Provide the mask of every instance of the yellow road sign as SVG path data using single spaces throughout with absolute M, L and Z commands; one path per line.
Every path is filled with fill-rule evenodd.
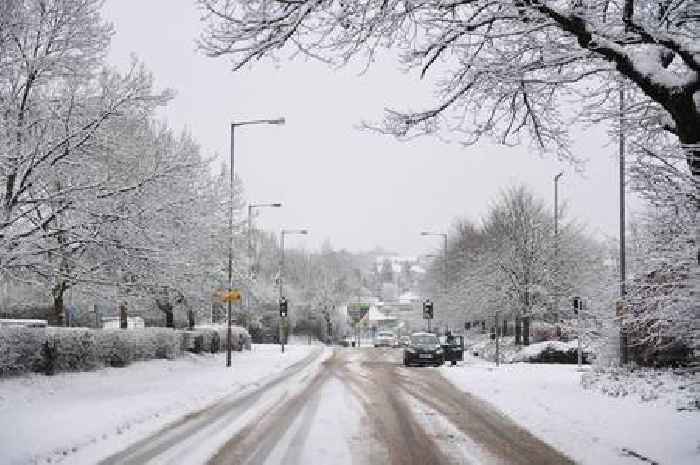
M 234 290 L 229 292 L 225 292 L 222 297 L 223 302 L 236 302 L 241 300 L 241 295 L 240 291 Z

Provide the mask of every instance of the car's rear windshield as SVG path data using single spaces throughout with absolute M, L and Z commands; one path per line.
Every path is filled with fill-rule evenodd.
M 423 345 L 434 344 L 438 344 L 438 340 L 436 336 L 432 335 L 417 335 L 415 336 L 411 336 L 411 340 L 413 344 L 419 344 Z

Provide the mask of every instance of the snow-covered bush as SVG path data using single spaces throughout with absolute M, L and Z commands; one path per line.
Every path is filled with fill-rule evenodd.
M 122 367 L 128 365 L 134 358 L 134 350 L 132 342 L 132 338 L 129 331 L 121 330 L 103 330 L 98 333 L 99 356 L 101 361 L 107 366 Z
M 95 331 L 84 328 L 47 328 L 47 347 L 42 348 L 48 372 L 61 371 L 86 371 L 98 368 L 101 364 Z
M 524 347 L 518 352 L 513 355 L 509 360 L 511 362 L 548 363 L 577 364 L 577 345 L 576 341 L 570 342 L 550 341 L 546 341 Z M 582 355 L 583 363 L 589 363 L 590 355 L 588 352 L 584 351 Z
M 44 363 L 42 357 L 42 347 L 46 340 L 47 336 L 46 329 L 42 328 L 8 327 L 0 328 L 0 377 L 14 375 L 41 370 Z
M 132 361 L 147 360 L 157 358 L 175 358 L 181 354 L 181 340 L 182 336 L 172 329 L 162 328 L 144 328 L 132 330 L 102 330 L 96 332 L 99 343 L 100 358 L 104 364 L 112 366 L 126 366 Z
M 155 340 L 155 344 L 156 348 L 154 356 L 156 358 L 162 358 L 173 359 L 181 355 L 182 355 L 181 344 L 181 336 L 171 329 L 165 328 L 146 328 L 146 330 Z
M 194 333 L 204 333 L 204 351 L 208 352 L 216 337 L 214 334 L 218 335 L 219 345 L 219 351 L 226 351 L 227 331 L 227 325 L 207 325 L 198 327 L 195 329 Z M 232 335 L 232 350 L 251 350 L 251 337 L 247 330 L 241 326 L 233 325 L 231 329 Z

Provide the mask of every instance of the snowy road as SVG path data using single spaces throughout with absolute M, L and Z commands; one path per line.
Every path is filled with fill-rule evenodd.
M 216 405 L 146 439 L 104 462 L 108 464 L 158 463 L 164 464 L 208 462 L 213 464 L 286 465 L 317 464 L 369 464 L 384 463 L 408 465 L 419 464 L 565 464 L 573 462 L 539 440 L 481 401 L 456 389 L 433 368 L 405 368 L 400 364 L 401 350 L 369 349 L 338 349 L 318 367 L 319 354 L 313 354 L 253 391 L 232 401 Z

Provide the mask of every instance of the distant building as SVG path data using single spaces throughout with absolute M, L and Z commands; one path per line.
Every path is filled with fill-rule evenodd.
M 32 327 L 36 328 L 41 327 L 48 327 L 48 321 L 41 319 L 0 319 L 0 327 Z
M 120 317 L 102 317 L 102 329 L 120 329 Z M 140 317 L 127 317 L 127 329 L 145 328 L 144 319 Z

